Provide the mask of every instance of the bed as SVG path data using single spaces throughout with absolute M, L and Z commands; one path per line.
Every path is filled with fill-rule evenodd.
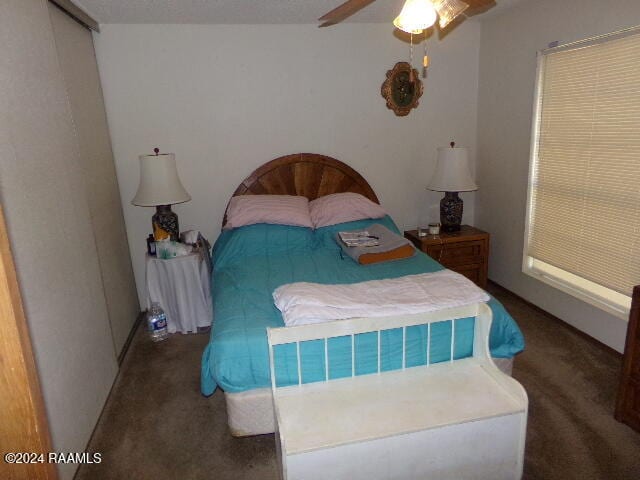
M 320 283 L 345 284 L 437 271 L 444 268 L 421 251 L 404 260 L 363 266 L 343 257 L 334 239 L 337 231 L 365 228 L 373 223 L 382 224 L 391 230 L 401 233 L 389 216 L 379 219 L 365 219 L 316 229 L 279 225 L 256 224 L 234 229 L 224 229 L 215 244 L 213 254 L 212 294 L 214 305 L 214 319 L 210 340 L 203 354 L 201 376 L 201 390 L 204 395 L 210 395 L 218 388 L 224 390 L 230 431 L 236 437 L 274 432 L 274 427 L 266 328 L 283 325 L 282 316 L 273 304 L 272 291 L 283 284 L 302 281 Z M 262 165 L 240 184 L 233 195 L 269 194 L 302 195 L 312 200 L 332 193 L 350 192 L 358 193 L 379 204 L 376 193 L 360 174 L 344 163 L 326 156 L 302 153 L 279 158 Z M 489 302 L 494 318 L 490 338 L 491 353 L 499 367 L 510 374 L 513 357 L 524 348 L 523 337 L 516 323 L 494 298 Z M 455 353 L 461 357 L 470 354 L 473 323 L 458 322 L 455 328 Z M 427 339 L 417 330 L 407 341 L 414 346 L 415 355 L 407 359 L 408 364 L 420 364 L 422 346 Z M 385 369 L 393 369 L 399 340 L 391 333 L 386 340 Z M 430 340 L 437 361 L 437 345 L 451 344 L 451 334 L 444 328 Z M 285 383 L 297 375 L 296 366 L 285 361 L 282 368 L 276 375 Z M 348 347 L 337 342 L 333 347 L 332 355 L 347 355 Z M 369 367 L 367 357 L 358 361 L 357 368 L 364 371 Z M 307 354 L 313 359 L 315 346 L 309 344 Z M 338 369 L 335 377 L 348 374 Z M 311 377 L 322 373 L 311 371 Z M 290 353 L 282 352 L 284 359 Z

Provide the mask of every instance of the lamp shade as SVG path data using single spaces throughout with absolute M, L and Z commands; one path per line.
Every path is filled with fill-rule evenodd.
M 469 5 L 460 0 L 433 0 L 433 4 L 438 14 L 440 28 L 444 28 L 467 9 Z
M 140 206 L 147 206 L 170 205 L 189 201 L 191 198 L 180 181 L 176 167 L 175 154 L 169 152 L 168 154 L 148 155 L 140 155 L 140 181 L 137 192 L 131 203 Z
M 466 148 L 462 147 L 439 147 L 437 151 L 437 163 L 435 171 L 427 187 L 430 190 L 444 192 L 450 192 L 473 191 L 479 189 L 471 176 L 468 165 L 468 152 Z
M 437 16 L 436 11 L 430 0 L 407 0 L 406 1 L 398 17 L 392 23 L 399 29 L 408 33 L 416 34 L 430 27 L 435 23 Z

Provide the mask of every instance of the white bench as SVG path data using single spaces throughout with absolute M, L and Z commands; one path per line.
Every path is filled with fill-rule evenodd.
M 273 396 L 277 427 L 276 440 L 282 478 L 286 480 L 432 479 L 473 480 L 519 479 L 522 475 L 528 401 L 524 389 L 517 381 L 501 372 L 494 364 L 489 354 L 488 339 L 492 313 L 485 303 L 424 314 L 392 317 L 342 320 L 314 325 L 268 329 L 268 336 Z M 426 365 L 406 368 L 406 327 L 425 324 L 430 336 L 432 323 L 451 320 L 452 329 L 450 362 L 430 364 L 430 342 L 427 342 Z M 300 341 L 324 340 L 325 382 L 302 383 L 300 372 Z M 378 373 L 355 376 L 354 335 L 378 331 Z M 351 336 L 352 378 L 329 379 L 328 338 Z M 279 387 L 275 383 L 274 346 L 295 343 L 298 363 L 298 385 Z M 380 373 L 380 331 L 402 328 L 402 369 Z M 475 316 L 473 356 L 454 361 L 455 320 Z

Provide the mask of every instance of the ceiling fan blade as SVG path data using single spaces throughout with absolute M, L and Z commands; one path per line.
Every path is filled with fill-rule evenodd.
M 336 24 L 354 14 L 371 3 L 376 0 L 349 0 L 319 18 L 319 21 L 325 22 L 319 26 L 324 27 Z

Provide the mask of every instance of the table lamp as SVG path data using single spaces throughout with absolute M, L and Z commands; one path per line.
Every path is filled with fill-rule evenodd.
M 455 142 L 451 142 L 449 147 L 438 147 L 437 152 L 437 162 L 435 170 L 427 189 L 446 193 L 440 204 L 440 220 L 443 231 L 448 232 L 459 231 L 463 212 L 463 200 L 458 196 L 458 192 L 465 191 L 474 191 L 478 188 L 471 176 L 468 165 L 468 153 L 465 147 L 455 147 Z
M 175 159 L 175 153 L 160 154 L 159 149 L 154 148 L 155 155 L 140 155 L 140 181 L 137 192 L 131 203 L 138 206 L 156 206 L 156 212 L 152 218 L 154 237 L 157 240 L 164 238 L 168 235 L 171 240 L 179 241 L 179 232 L 178 215 L 171 210 L 171 205 L 188 201 L 192 199 L 179 179 Z

